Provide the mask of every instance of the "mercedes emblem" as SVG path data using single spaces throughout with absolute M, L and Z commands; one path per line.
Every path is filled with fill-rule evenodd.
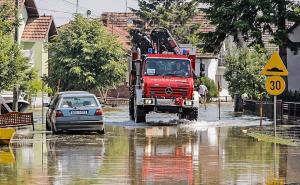
M 167 87 L 165 90 L 165 93 L 169 95 L 172 94 L 173 91 L 171 87 Z

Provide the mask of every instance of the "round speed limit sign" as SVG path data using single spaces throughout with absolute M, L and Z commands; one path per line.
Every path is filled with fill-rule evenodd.
M 271 95 L 275 95 L 273 96 L 280 95 L 285 89 L 285 82 L 283 78 L 279 76 L 271 76 L 269 77 L 268 77 L 265 83 L 265 85 L 267 92 Z

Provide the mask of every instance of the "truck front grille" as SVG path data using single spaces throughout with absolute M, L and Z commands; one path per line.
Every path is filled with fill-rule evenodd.
M 188 87 L 171 87 L 171 89 L 172 89 L 172 93 L 169 93 L 170 91 L 169 92 L 170 88 L 166 93 L 166 89 L 170 87 L 150 87 L 150 96 L 153 97 L 183 97 L 187 96 L 188 91 Z

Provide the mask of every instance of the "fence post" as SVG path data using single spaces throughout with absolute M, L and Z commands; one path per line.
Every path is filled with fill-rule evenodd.
M 33 118 L 33 113 L 31 113 L 31 119 L 32 123 L 33 131 L 35 130 Z
M 296 104 L 294 104 L 294 114 L 293 121 L 297 120 L 296 119 Z

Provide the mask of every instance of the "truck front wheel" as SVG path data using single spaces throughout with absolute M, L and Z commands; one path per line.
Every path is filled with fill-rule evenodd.
M 144 107 L 138 106 L 136 106 L 135 113 L 135 122 L 137 123 L 146 122 L 146 114 L 143 108 Z
M 134 120 L 134 98 L 130 98 L 129 101 L 129 116 L 131 120 Z
M 196 107 L 194 107 L 190 109 L 188 117 L 188 120 L 193 121 L 197 121 L 198 117 L 198 108 Z

